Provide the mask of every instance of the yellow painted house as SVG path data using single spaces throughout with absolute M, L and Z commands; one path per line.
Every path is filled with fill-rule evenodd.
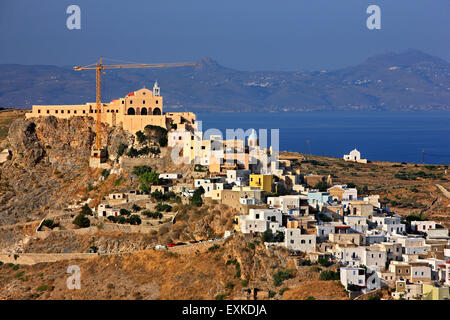
M 249 178 L 249 186 L 252 187 L 256 187 L 268 193 L 272 193 L 273 175 L 267 174 L 259 174 L 261 175 L 255 174 L 251 174 Z
M 445 286 L 434 286 L 433 284 L 429 283 L 424 283 L 422 287 L 422 294 L 423 300 L 450 300 L 449 287 Z

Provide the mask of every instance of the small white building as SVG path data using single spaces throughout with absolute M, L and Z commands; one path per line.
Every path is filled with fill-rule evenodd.
M 285 228 L 285 244 L 286 248 L 291 250 L 305 252 L 315 252 L 316 242 L 316 234 L 302 234 L 302 230 L 298 228 Z
M 260 233 L 264 232 L 270 228 L 273 233 L 282 230 L 282 214 L 281 210 L 277 209 L 250 209 L 248 215 L 240 215 L 236 216 L 238 220 L 239 229 L 242 233 L 246 234 L 251 233 Z
M 159 179 L 168 180 L 174 180 L 179 179 L 183 176 L 181 174 L 177 173 L 162 173 L 159 175 Z
M 194 180 L 194 187 L 196 188 L 203 187 L 204 191 L 205 191 L 204 196 L 205 197 L 212 197 L 213 190 L 214 191 L 223 190 L 224 188 L 224 181 L 222 178 L 218 177 L 217 178 L 197 179 Z
M 411 228 L 416 231 L 424 232 L 425 234 L 428 230 L 432 229 L 436 229 L 436 223 L 433 221 L 411 221 Z
M 168 140 L 168 146 L 173 148 L 177 145 L 179 146 L 180 150 L 182 149 L 185 142 L 186 141 L 190 141 L 192 133 L 186 130 L 176 130 L 174 131 L 169 131 L 167 136 Z
M 99 204 L 97 208 L 97 216 L 99 217 L 103 217 L 116 216 L 116 217 L 120 215 L 120 209 L 111 207 L 110 205 L 106 204 Z
M 346 161 L 351 161 L 361 163 L 367 163 L 367 159 L 361 159 L 361 155 L 359 151 L 356 148 L 352 150 L 348 155 L 344 155 L 343 158 Z
M 368 230 L 367 218 L 364 216 L 344 216 L 344 220 L 345 224 L 349 226 L 355 231 L 361 233 L 366 233 L 364 232 Z
M 346 289 L 350 285 L 354 285 L 362 287 L 366 287 L 365 275 L 365 271 L 363 268 L 347 267 L 341 267 L 340 270 L 340 280 L 342 284 Z
M 227 175 L 226 182 L 230 184 L 234 183 L 240 186 L 245 185 L 245 181 L 248 181 L 251 171 L 249 170 L 227 170 L 226 173 Z
M 273 197 L 267 197 L 267 204 L 272 208 L 279 208 L 284 214 L 297 215 L 308 215 L 309 213 L 308 197 L 305 195 L 283 195 L 285 196 Z

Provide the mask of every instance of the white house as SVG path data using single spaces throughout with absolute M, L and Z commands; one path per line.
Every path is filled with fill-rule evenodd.
M 302 234 L 302 230 L 298 228 L 285 228 L 285 245 L 287 249 L 298 251 L 307 252 L 314 252 L 316 245 L 316 234 Z
M 182 149 L 185 142 L 185 141 L 189 141 L 190 143 L 191 136 L 191 132 L 190 132 L 186 130 L 177 130 L 173 131 L 169 131 L 168 136 L 168 146 L 173 148 L 173 147 L 177 145 Z
M 245 181 L 248 181 L 249 176 L 251 172 L 250 170 L 227 170 L 226 173 L 227 175 L 226 182 L 230 184 L 234 183 L 238 185 L 243 185 Z
M 196 188 L 203 187 L 204 191 L 205 191 L 204 196 L 205 197 L 212 197 L 212 195 L 213 191 L 222 190 L 224 189 L 224 186 L 223 179 L 218 177 L 218 178 L 199 179 L 195 179 L 194 182 L 194 187 Z
M 369 246 L 371 247 L 366 247 L 364 248 L 364 252 L 362 254 L 362 264 L 373 269 L 374 270 L 378 270 L 376 271 L 382 270 L 386 267 L 387 259 L 387 253 L 379 247 L 377 246 Z
M 362 287 L 365 287 L 366 283 L 365 278 L 365 271 L 363 268 L 347 267 L 341 267 L 340 270 L 340 280 L 342 284 L 345 288 L 348 288 L 348 285 L 354 285 Z
M 285 196 L 273 197 L 267 197 L 267 204 L 272 208 L 280 208 L 284 214 L 301 215 L 308 215 L 309 213 L 308 197 L 304 195 L 283 195 Z
M 274 232 L 279 231 L 282 227 L 282 214 L 281 210 L 277 209 L 250 209 L 248 215 L 241 215 L 237 216 L 239 228 L 240 231 L 245 234 L 252 233 L 261 233 L 265 231 L 270 228 Z
M 120 215 L 120 209 L 111 207 L 110 205 L 106 204 L 99 204 L 97 208 L 97 213 L 98 217 L 118 216 Z
M 345 224 L 349 226 L 355 231 L 360 233 L 364 233 L 368 229 L 367 218 L 364 216 L 344 216 L 344 220 Z
M 361 155 L 359 151 L 356 148 L 351 151 L 350 152 L 348 155 L 344 155 L 343 158 L 346 161 L 350 161 L 362 163 L 367 163 L 367 159 L 361 159 Z
M 417 236 L 398 236 L 394 238 L 391 239 L 395 241 L 395 242 L 400 243 L 402 244 L 402 248 L 403 254 L 409 255 L 413 254 L 417 255 L 429 250 L 429 245 L 426 245 L 425 240 L 424 238 Z
M 431 229 L 436 229 L 436 223 L 433 221 L 411 221 L 411 228 L 416 231 L 425 232 L 426 232 Z

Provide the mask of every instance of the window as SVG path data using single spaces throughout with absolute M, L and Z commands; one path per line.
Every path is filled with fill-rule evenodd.
M 70 110 L 68 110 L 68 114 L 70 114 Z
M 134 103 L 132 102 L 134 101 L 130 100 L 130 104 Z
M 157 104 L 160 102 L 157 100 L 154 102 Z
M 259 219 L 259 214 L 257 214 L 255 215 L 256 219 Z
M 49 112 L 51 111 L 47 110 L 47 114 L 51 113 Z
M 37 110 L 39 114 L 40 112 L 41 114 L 40 109 Z
M 143 104 L 145 104 L 145 100 L 143 100 Z
M 290 240 L 290 243 L 293 244 L 294 244 L 294 240 Z
M 58 110 L 55 110 L 55 114 L 59 113 L 58 112 Z

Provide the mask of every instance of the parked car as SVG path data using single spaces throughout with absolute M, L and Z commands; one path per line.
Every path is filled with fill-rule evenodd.
M 167 247 L 163 245 L 156 245 L 155 248 L 155 250 L 158 250 L 167 249 Z
M 177 245 L 173 243 L 172 243 L 168 244 L 168 246 L 169 248 L 174 247 Z
M 183 242 L 179 242 L 175 244 L 179 246 L 181 245 L 185 245 L 187 244 Z

